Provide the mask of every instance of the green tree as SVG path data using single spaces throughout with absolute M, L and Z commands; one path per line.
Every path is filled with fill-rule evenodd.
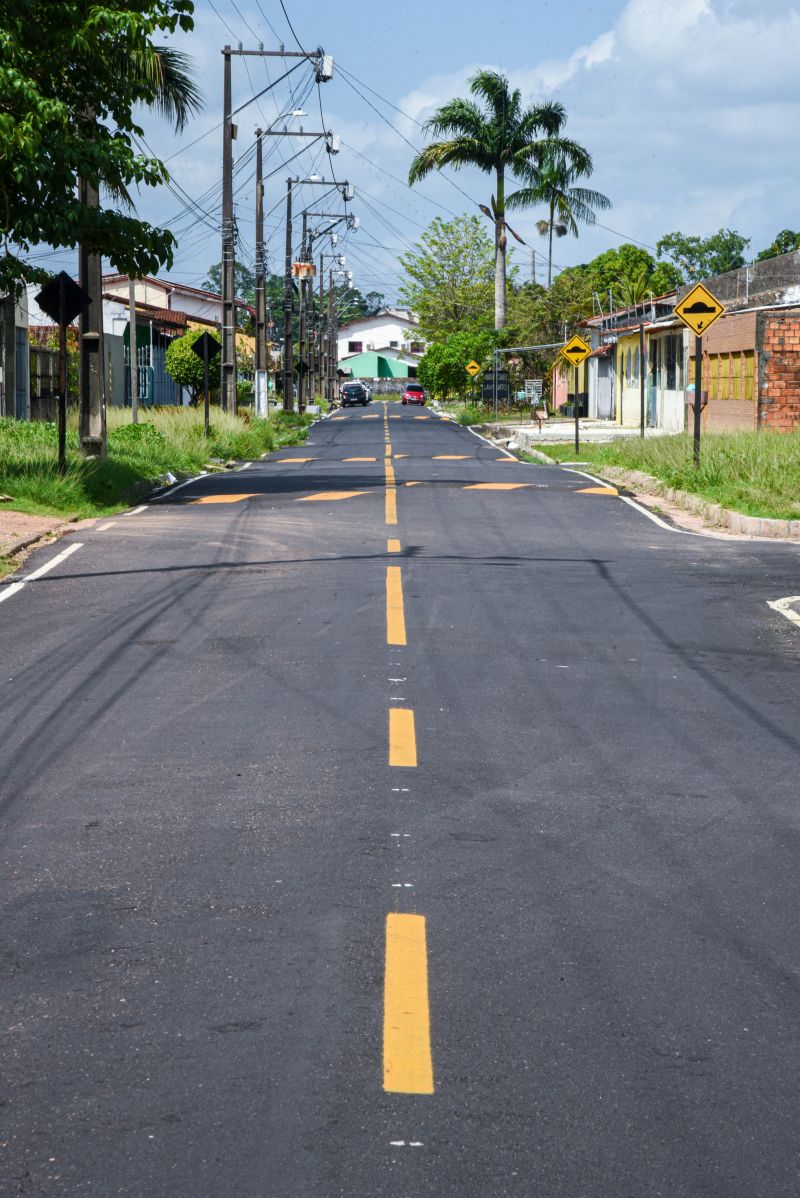
M 761 261 L 800 249 L 800 233 L 786 229 L 777 234 L 772 244 L 757 255 L 757 260 Z
M 722 228 L 708 238 L 684 235 L 677 232 L 667 234 L 658 241 L 656 247 L 659 258 L 669 257 L 681 272 L 683 282 L 695 282 L 740 268 L 745 264 L 744 251 L 750 246 L 750 240 L 734 230 Z
M 505 190 L 507 177 L 524 175 L 525 170 L 535 164 L 543 133 L 551 141 L 557 138 L 566 118 L 563 106 L 554 102 L 546 102 L 531 108 L 523 108 L 520 89 L 511 90 L 508 79 L 500 73 L 481 69 L 469 82 L 470 92 L 483 103 L 483 107 L 471 100 L 456 98 L 443 105 L 425 125 L 425 131 L 445 139 L 431 143 L 415 157 L 409 171 L 409 183 L 413 185 L 434 170 L 449 166 L 455 169 L 474 167 L 495 177 L 495 193 L 491 198 L 491 216 L 495 225 L 494 270 L 494 290 L 495 328 L 502 329 L 506 322 L 506 255 Z
M 436 217 L 421 237 L 415 249 L 401 256 L 400 260 L 405 276 L 401 284 L 400 297 L 419 317 L 419 340 L 444 342 L 450 335 L 466 329 L 482 329 L 491 322 L 494 272 L 494 248 L 484 225 L 477 216 L 460 216 L 448 222 Z
M 203 397 L 204 375 L 204 362 L 191 347 L 205 333 L 204 329 L 195 329 L 189 331 L 181 337 L 174 339 L 166 349 L 165 363 L 167 372 L 174 381 L 182 386 L 189 387 L 192 393 L 192 404 L 198 403 Z M 220 356 L 216 354 L 209 364 L 209 381 L 211 389 L 218 389 L 220 382 Z M 211 336 L 219 342 L 219 336 L 213 331 Z
M 442 342 L 434 342 L 428 346 L 418 366 L 418 379 L 435 397 L 445 399 L 450 395 L 465 397 L 473 385 L 473 381 L 466 371 L 466 364 L 474 359 L 480 364 L 487 362 L 497 342 L 496 331 L 486 328 L 482 330 L 464 331 L 452 334 Z
M 180 124 L 198 103 L 198 95 L 186 72 L 186 59 L 180 52 L 156 45 L 155 36 L 193 29 L 191 0 L 28 0 L 23 4 L 4 3 L 0 23 L 0 201 L 7 251 L 0 261 L 0 289 L 16 290 L 27 281 L 42 281 L 47 274 L 24 258 L 33 244 L 73 247 L 80 243 L 91 251 L 108 257 L 118 269 L 135 274 L 155 273 L 163 263 L 171 264 L 175 238 L 169 231 L 140 220 L 130 211 L 130 186 L 156 185 L 169 179 L 163 163 L 138 149 L 134 140 L 142 134 L 134 113 L 138 105 L 160 109 Z M 103 191 L 113 204 L 95 207 L 80 202 L 78 180 Z
M 256 278 L 254 272 L 241 262 L 236 262 L 234 268 L 234 291 L 235 297 L 251 305 L 255 305 Z M 222 289 L 221 278 L 221 264 L 217 262 L 208 267 L 207 277 L 202 284 L 203 288 L 216 294 L 221 294 Z
M 596 222 L 596 210 L 605 210 L 611 207 L 611 202 L 603 193 L 575 184 L 591 175 L 593 168 L 591 156 L 584 148 L 561 137 L 560 132 L 567 120 L 564 115 L 557 137 L 547 139 L 537 150 L 534 162 L 519 172 L 527 185 L 508 197 L 508 208 L 522 208 L 544 203 L 548 205 L 548 219 L 537 222 L 539 234 L 548 236 L 548 286 L 552 284 L 553 238 L 566 236 L 569 232 L 578 237 L 578 221 L 590 225 Z

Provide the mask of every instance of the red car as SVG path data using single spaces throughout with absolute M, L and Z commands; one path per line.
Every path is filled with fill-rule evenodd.
M 416 404 L 425 405 L 426 401 L 426 393 L 424 387 L 418 383 L 410 382 L 406 386 L 402 396 L 402 404 Z

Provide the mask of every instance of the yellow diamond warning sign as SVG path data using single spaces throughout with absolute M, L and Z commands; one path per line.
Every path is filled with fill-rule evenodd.
M 576 335 L 565 345 L 561 351 L 564 357 L 574 365 L 580 365 L 584 360 L 590 356 L 592 351 L 590 346 L 580 337 Z
M 465 368 L 468 374 L 470 374 L 474 378 L 481 370 L 481 366 L 473 359 L 467 364 Z
M 725 308 L 703 284 L 698 284 L 676 305 L 675 313 L 696 336 L 702 336 L 718 318 L 724 314 Z

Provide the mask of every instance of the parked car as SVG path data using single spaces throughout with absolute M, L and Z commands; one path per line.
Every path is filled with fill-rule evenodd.
M 352 406 L 359 404 L 366 406 L 369 401 L 367 390 L 361 382 L 350 382 L 343 384 L 341 390 L 341 403 L 342 407 Z
M 409 382 L 406 386 L 403 392 L 402 399 L 402 404 L 416 404 L 425 405 L 427 397 L 424 387 L 420 384 L 413 382 Z
M 367 401 L 371 403 L 372 393 L 372 388 L 369 382 L 365 380 L 361 379 L 353 380 L 353 381 L 360 384 L 365 390 L 367 394 Z

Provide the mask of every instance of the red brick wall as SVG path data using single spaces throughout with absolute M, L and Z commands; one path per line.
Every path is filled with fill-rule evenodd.
M 783 431 L 800 428 L 800 310 L 758 313 L 759 383 L 759 423 L 761 427 Z

